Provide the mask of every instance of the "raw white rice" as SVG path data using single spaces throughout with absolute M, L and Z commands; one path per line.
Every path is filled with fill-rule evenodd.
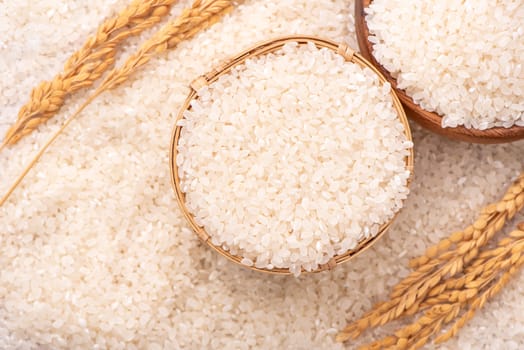
M 366 18 L 370 32 L 369 40 L 373 43 L 373 55 L 397 79 L 399 88 L 404 90 L 415 102 L 425 109 L 442 115 L 442 127 L 463 126 L 483 130 L 497 126 L 508 127 L 515 125 L 524 126 L 524 2 L 511 0 L 477 0 L 473 1 L 453 0 L 408 1 L 404 0 L 374 0 L 366 11 Z
M 382 84 L 374 72 L 357 64 L 345 61 L 343 57 L 326 48 L 319 49 L 312 43 L 305 45 L 291 43 L 274 53 L 250 59 L 199 92 L 199 98 L 193 101 L 192 107 L 177 124 L 183 126 L 178 145 L 177 165 L 188 209 L 211 236 L 212 243 L 243 257 L 242 264 L 264 268 L 288 268 L 297 276 L 303 268 L 310 272 L 334 257 L 355 248 L 359 240 L 376 235 L 380 226 L 390 220 L 401 207 L 408 193 L 407 182 L 410 173 L 404 162 L 412 145 L 404 133 L 404 127 L 394 107 L 389 83 Z
M 451 142 L 413 126 L 416 148 L 415 175 L 405 207 L 383 239 L 359 257 L 326 273 L 301 275 L 298 279 L 262 274 L 234 265 L 199 242 L 179 210 L 170 184 L 168 151 L 175 114 L 187 95 L 189 82 L 219 61 L 257 41 L 292 33 L 310 33 L 356 46 L 352 23 L 353 1 L 282 0 L 278 1 L 248 0 L 219 23 L 186 43 L 152 60 L 143 71 L 121 87 L 98 98 L 54 144 L 0 211 L 0 350 L 164 349 L 168 350 L 233 349 L 349 350 L 359 344 L 337 344 L 332 334 L 370 308 L 374 302 L 388 297 L 390 287 L 409 272 L 408 259 L 422 253 L 429 245 L 472 222 L 479 209 L 499 196 L 502 190 L 522 169 L 523 142 L 486 146 Z M 4 77 L 0 81 L 0 135 L 4 134 L 33 87 L 42 79 L 50 79 L 104 17 L 121 9 L 130 0 L 4 0 L 0 6 L 0 66 Z M 452 350 L 500 349 L 517 350 L 524 348 L 524 273 L 520 273 L 448 343 L 427 349 Z M 0 153 L 0 194 L 4 191 L 38 148 L 86 96 L 69 99 L 67 107 L 28 138 Z M 150 32 L 126 46 L 122 57 L 132 53 Z M 363 342 L 395 330 L 391 328 L 367 335 Z M 172 17 L 192 1 L 182 0 L 173 12 Z

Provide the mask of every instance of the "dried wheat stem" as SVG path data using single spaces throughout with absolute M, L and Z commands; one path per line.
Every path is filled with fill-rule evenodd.
M 131 4 L 115 17 L 107 20 L 100 25 L 96 34 L 88 39 L 81 48 L 70 57 L 65 64 L 63 72 L 55 76 L 52 81 L 43 81 L 32 91 L 30 101 L 20 109 L 16 122 L 8 130 L 3 143 L 9 145 L 16 143 L 23 137 L 31 132 L 58 112 L 63 105 L 66 98 L 75 92 L 85 87 L 91 86 L 107 69 L 113 65 L 118 46 L 126 39 L 131 36 L 137 35 L 156 24 L 168 13 L 171 6 L 177 0 L 134 0 Z
M 416 349 L 421 347 L 426 343 L 432 335 L 440 331 L 443 325 L 449 322 L 459 314 L 460 310 L 460 303 L 446 303 L 433 306 L 422 315 L 419 319 L 395 332 L 395 334 L 365 345 L 359 348 L 368 350 L 373 349 Z
M 7 141 L 5 138 L 0 145 L 0 154 L 7 145 Z
M 516 259 L 520 258 L 520 253 L 524 247 L 524 240 L 520 237 L 514 236 L 520 233 L 524 234 L 522 231 L 513 231 L 512 236 L 502 239 L 499 243 L 499 247 L 482 253 L 483 256 L 489 256 L 488 260 L 481 257 L 477 258 L 472 266 L 469 266 L 466 274 L 458 278 L 448 280 L 440 286 L 439 290 L 435 290 L 430 293 L 428 298 L 424 301 L 421 307 L 427 307 L 441 303 L 454 302 L 458 302 L 462 303 L 467 302 L 477 296 L 479 291 L 496 279 L 500 272 L 503 271 L 513 264 Z
M 128 79 L 129 75 L 148 62 L 151 58 L 157 54 L 175 46 L 182 41 L 194 35 L 197 31 L 209 26 L 218 20 L 219 16 L 223 15 L 233 9 L 234 1 L 228 0 L 196 0 L 193 4 L 191 8 L 185 9 L 179 19 L 165 26 L 156 34 L 142 45 L 138 52 L 129 57 L 122 67 L 112 70 L 101 85 L 98 90 L 103 91 L 111 89 L 117 86 Z
M 393 297 L 388 301 L 375 305 L 371 310 L 366 313 L 358 320 L 348 325 L 345 329 L 341 331 L 337 337 L 337 341 L 345 341 L 351 338 L 356 338 L 367 329 L 371 327 L 376 327 L 387 323 L 404 315 L 414 314 L 419 308 L 421 303 L 429 294 L 433 288 L 437 288 L 443 277 L 438 271 L 433 273 L 425 279 L 417 282 L 409 288 L 405 294 L 399 296 Z
M 442 253 L 438 258 L 426 261 L 426 264 L 419 267 L 395 286 L 390 297 L 400 296 L 404 294 L 417 283 L 421 281 L 425 281 L 431 276 L 437 274 L 443 277 L 447 275 L 453 276 L 461 272 L 464 266 L 477 256 L 479 251 L 493 235 L 503 227 L 506 218 L 505 214 L 498 213 L 491 217 L 489 221 L 483 220 L 481 221 L 487 223 L 484 227 L 477 224 L 477 228 L 470 227 L 464 232 L 472 232 L 474 240 L 466 240 L 457 244 L 454 249 Z
M 485 303 L 499 292 L 509 281 L 512 275 L 513 275 L 517 272 L 524 262 L 524 258 L 522 255 L 519 260 L 504 273 L 498 281 L 491 286 L 484 292 L 472 301 L 470 309 L 459 318 L 450 330 L 436 338 L 434 343 L 439 344 L 448 340 L 457 334 L 460 329 L 470 320 L 471 320 L 478 309 L 482 308 Z
M 471 231 L 473 231 L 474 239 L 458 243 L 455 249 L 442 253 L 437 259 L 431 260 L 414 271 L 407 277 L 394 287 L 390 297 L 395 297 L 403 295 L 415 286 L 419 287 L 418 282 L 425 282 L 437 275 L 441 278 L 448 276 L 452 277 L 463 271 L 464 267 L 478 255 L 480 249 L 494 236 L 496 232 L 500 231 L 507 219 L 510 218 L 508 213 L 498 213 L 490 217 L 489 221 L 483 220 L 483 226 L 479 225 Z M 523 204 L 521 204 L 515 208 L 521 209 Z M 512 217 L 516 214 L 512 212 Z
M 436 258 L 441 254 L 449 250 L 450 246 L 459 243 L 473 239 L 476 239 L 489 222 L 493 220 L 495 215 L 500 215 L 504 216 L 499 223 L 503 226 L 506 220 L 511 219 L 524 205 L 524 172 L 514 182 L 509 188 L 500 202 L 489 205 L 484 208 L 480 216 L 473 225 L 469 226 L 466 230 L 453 233 L 450 237 L 442 240 L 437 244 L 427 249 L 425 255 L 411 260 L 409 265 L 413 268 L 417 268 Z
M 372 310 L 363 315 L 359 320 L 352 323 L 339 333 L 336 340 L 343 341 L 352 338 L 356 338 L 368 328 L 380 326 L 400 317 L 414 314 L 422 308 L 426 308 L 439 303 L 453 301 L 464 302 L 472 298 L 476 292 L 492 279 L 497 273 L 512 261 L 513 257 L 504 260 L 505 256 L 523 244 L 517 233 L 522 231 L 517 230 L 508 237 L 500 241 L 497 248 L 475 254 L 476 258 L 467 269 L 465 275 L 457 278 L 449 278 L 445 280 L 446 275 L 453 276 L 464 271 L 463 267 L 460 263 L 460 269 L 456 268 L 454 274 L 450 273 L 451 269 L 440 269 L 426 276 L 421 280 L 413 283 L 404 294 L 395 296 L 388 301 L 375 305 Z M 450 262 L 443 266 L 457 266 L 456 261 L 463 261 L 451 258 Z M 454 289 L 465 289 L 458 291 Z
M 396 346 L 398 338 L 394 336 L 388 336 L 381 339 L 365 345 L 363 345 L 358 348 L 360 350 L 377 350 L 382 349 L 393 348 Z
M 509 188 L 502 200 L 498 203 L 492 204 L 486 207 L 481 215 L 472 226 L 471 225 L 463 231 L 456 232 L 449 238 L 444 239 L 438 244 L 428 249 L 424 256 L 412 260 L 411 265 L 417 269 L 395 286 L 391 294 L 392 298 L 405 294 L 409 288 L 418 282 L 426 279 L 437 270 L 442 275 L 448 274 L 452 276 L 462 271 L 463 266 L 476 257 L 480 248 L 486 244 L 504 225 L 506 221 L 514 217 L 515 214 L 524 207 L 524 174 L 522 174 Z
M 16 179 L 8 190 L 0 200 L 0 207 L 5 203 L 12 193 L 32 168 L 45 152 L 48 148 L 56 139 L 67 127 L 74 119 L 79 112 L 74 114 L 69 118 L 65 121 L 58 131 L 41 147 L 37 153 L 23 171 Z M 89 97 L 81 106 L 80 111 L 93 101 L 96 96 Z
M 133 55 L 118 69 L 113 69 L 102 83 L 92 95 L 66 120 L 62 126 L 44 145 L 0 200 L 0 206 L 2 206 L 31 169 L 41 157 L 47 149 L 74 119 L 81 113 L 86 106 L 102 93 L 115 87 L 129 78 L 130 75 L 149 61 L 154 55 L 174 47 L 180 42 L 187 39 L 195 34 L 199 31 L 207 28 L 218 21 L 221 17 L 232 10 L 235 2 L 230 0 L 195 0 L 191 8 L 184 10 L 182 14 L 175 20 L 167 24 L 150 39 L 143 44 L 137 53 Z
M 514 231 L 499 241 L 497 247 L 479 253 L 475 260 L 467 267 L 465 275 L 443 281 L 434 287 L 429 293 L 425 293 L 412 307 L 399 316 L 396 312 L 395 305 L 402 304 L 402 300 L 383 303 L 375 307 L 375 311 L 386 305 L 391 308 L 387 310 L 381 310 L 381 313 L 374 312 L 364 316 L 376 318 L 375 319 L 359 320 L 350 325 L 337 336 L 337 340 L 344 341 L 357 336 L 365 329 L 360 327 L 368 327 L 377 323 L 384 324 L 384 320 L 390 320 L 403 315 L 414 314 L 420 310 L 429 308 L 424 317 L 395 333 L 395 335 L 384 338 L 364 346 L 363 349 L 378 349 L 392 347 L 396 349 L 405 348 L 418 348 L 424 345 L 432 335 L 437 333 L 442 325 L 453 321 L 467 304 L 471 303 L 473 309 L 482 307 L 489 296 L 479 297 L 479 292 L 494 282 L 501 272 L 516 268 L 524 263 L 524 223 L 519 225 L 519 229 Z M 448 338 L 454 335 L 473 315 L 474 311 L 469 310 L 447 334 Z M 450 311 L 446 314 L 442 314 L 443 318 L 439 320 L 432 316 L 436 315 L 435 307 L 441 307 L 445 305 L 455 305 L 459 310 Z M 428 316 L 435 324 L 431 327 L 423 328 Z M 498 283 L 497 291 L 508 281 Z
M 458 290 L 463 289 L 462 292 L 467 292 L 468 288 L 479 288 L 479 285 L 473 286 L 472 282 L 481 280 L 487 278 L 500 269 L 501 265 L 507 264 L 510 258 L 506 257 L 514 249 L 523 243 L 514 237 L 510 236 L 502 239 L 498 244 L 498 247 L 482 252 L 464 269 L 462 276 L 455 278 L 450 278 L 444 281 L 444 283 L 440 284 L 428 293 L 428 297 L 437 297 L 443 300 L 447 298 L 452 298 L 451 295 L 446 294 L 446 291 Z

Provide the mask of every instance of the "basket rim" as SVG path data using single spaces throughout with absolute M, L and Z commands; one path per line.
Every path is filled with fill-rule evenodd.
M 484 144 L 492 144 L 516 141 L 524 138 L 524 127 L 515 125 L 509 128 L 498 127 L 482 130 L 472 128 L 468 129 L 462 125 L 452 128 L 443 128 L 441 125 L 442 116 L 435 112 L 430 112 L 424 109 L 414 102 L 412 98 L 403 90 L 397 87 L 397 81 L 391 74 L 375 57 L 373 53 L 373 46 L 368 39 L 370 32 L 367 24 L 365 10 L 373 0 L 355 0 L 355 25 L 358 44 L 362 56 L 373 64 L 382 75 L 387 79 L 394 89 L 399 98 L 407 110 L 409 117 L 425 128 L 440 135 L 453 139 L 461 141 Z
M 270 274 L 288 275 L 292 273 L 286 268 L 275 268 L 271 269 L 248 266 L 241 263 L 242 257 L 232 254 L 211 242 L 209 234 L 195 222 L 194 217 L 190 212 L 185 203 L 185 196 L 180 187 L 180 181 L 176 159 L 178 152 L 177 147 L 182 127 L 177 125 L 179 120 L 183 118 L 184 112 L 191 108 L 190 103 L 197 95 L 198 89 L 215 81 L 222 75 L 227 73 L 235 66 L 242 63 L 249 58 L 269 53 L 278 50 L 286 43 L 293 42 L 300 44 L 314 43 L 318 47 L 324 47 L 335 51 L 347 60 L 369 68 L 378 76 L 381 83 L 388 83 L 387 79 L 367 60 L 343 43 L 339 44 L 331 40 L 307 35 L 289 35 L 267 40 L 259 43 L 222 62 L 216 67 L 193 81 L 190 85 L 190 91 L 178 112 L 172 132 L 169 158 L 171 182 L 179 206 L 184 216 L 193 230 L 202 242 L 229 260 L 246 268 Z M 366 250 L 385 234 L 395 220 L 402 208 L 400 208 L 390 220 L 380 226 L 379 231 L 375 236 L 361 240 L 355 248 L 339 255 L 335 255 L 327 264 L 321 265 L 316 270 L 310 271 L 302 270 L 302 273 L 316 273 L 332 269 L 338 265 L 348 261 Z M 394 90 L 390 89 L 394 107 L 404 128 L 404 133 L 408 141 L 413 142 L 411 131 L 407 117 L 400 101 Z M 405 158 L 406 169 L 410 172 L 407 183 L 408 189 L 412 181 L 414 166 L 414 147 L 411 147 L 409 153 Z

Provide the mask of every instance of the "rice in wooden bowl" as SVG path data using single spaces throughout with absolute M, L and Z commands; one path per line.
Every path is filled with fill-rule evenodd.
M 478 143 L 504 143 L 524 138 L 524 61 L 524 6 L 523 2 L 479 0 L 473 3 L 456 0 L 450 1 L 356 0 L 355 5 L 355 20 L 357 37 L 361 53 L 381 72 L 392 85 L 408 112 L 408 116 L 429 130 L 456 140 Z

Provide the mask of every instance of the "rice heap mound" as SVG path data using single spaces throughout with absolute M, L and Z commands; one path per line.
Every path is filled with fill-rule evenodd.
M 366 10 L 366 20 L 371 34 L 369 39 L 373 44 L 373 56 L 398 80 L 398 87 L 404 90 L 414 101 L 427 111 L 436 112 L 442 116 L 442 127 L 455 127 L 460 125 L 482 130 L 494 127 L 524 126 L 524 17 L 524 1 L 486 0 L 466 1 L 458 0 L 436 1 L 374 0 Z
M 319 49 L 314 44 L 300 45 L 291 43 L 274 53 L 248 60 L 200 91 L 191 108 L 179 122 L 182 130 L 178 145 L 177 163 L 182 191 L 186 194 L 186 204 L 198 224 L 204 226 L 214 245 L 221 246 L 232 254 L 243 257 L 242 264 L 264 268 L 287 268 L 297 276 L 302 270 L 311 271 L 326 263 L 334 256 L 355 248 L 359 240 L 376 235 L 381 225 L 389 221 L 400 208 L 408 193 L 407 181 L 410 175 L 404 161 L 412 146 L 404 132 L 404 128 L 393 105 L 390 85 L 381 83 L 374 71 L 346 61 L 341 56 L 325 48 Z

